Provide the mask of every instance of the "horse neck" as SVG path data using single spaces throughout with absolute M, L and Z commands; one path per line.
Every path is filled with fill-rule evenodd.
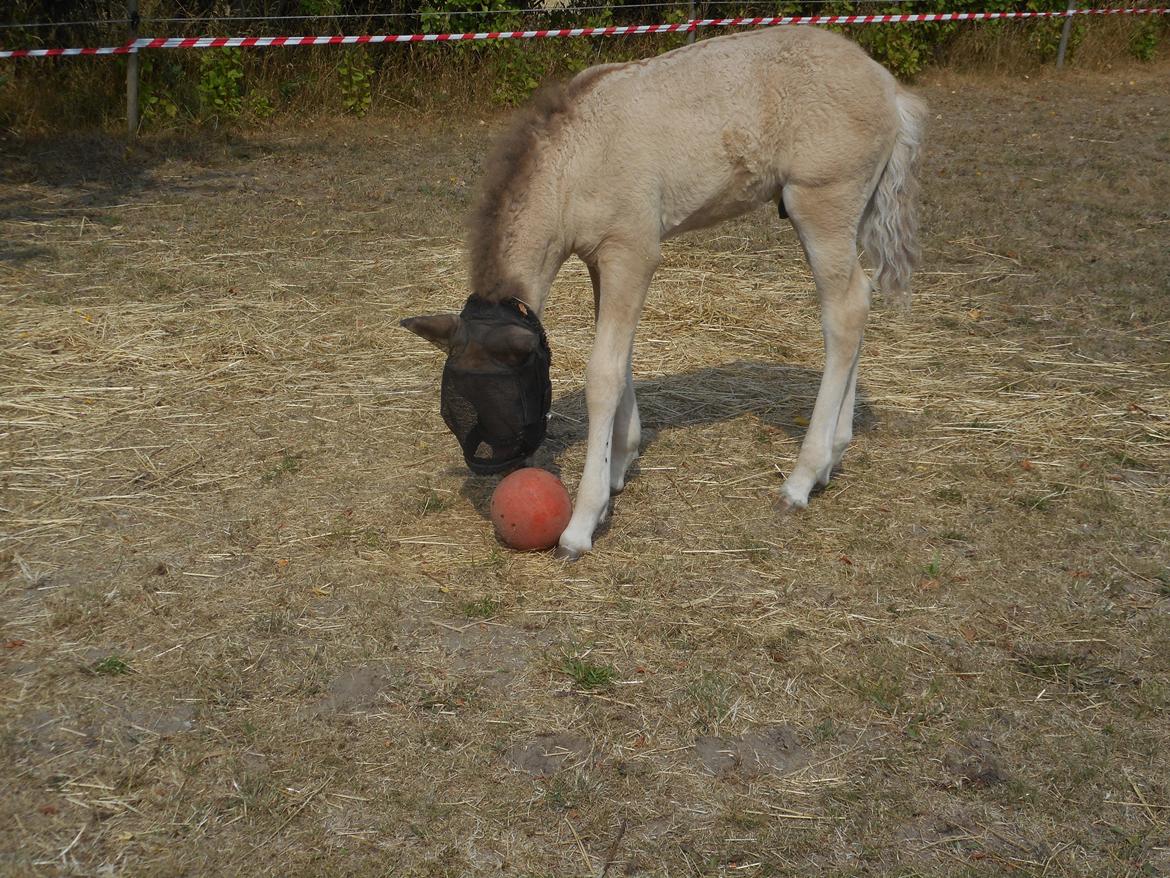
M 570 238 L 564 226 L 563 200 L 555 187 L 529 185 L 521 192 L 510 193 L 507 200 L 496 213 L 491 228 L 484 230 L 472 253 L 472 288 L 474 293 L 493 302 L 516 297 L 540 313 L 556 275 L 568 255 Z

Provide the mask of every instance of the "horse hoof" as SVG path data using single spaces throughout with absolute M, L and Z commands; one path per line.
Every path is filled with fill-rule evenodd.
M 801 511 L 807 507 L 807 503 L 797 503 L 785 494 L 780 494 L 775 500 L 773 504 L 774 509 L 777 514 L 783 516 L 787 516 Z
M 559 544 L 554 551 L 554 557 L 559 560 L 567 562 L 575 562 L 581 558 L 582 552 L 578 550 L 567 548 Z

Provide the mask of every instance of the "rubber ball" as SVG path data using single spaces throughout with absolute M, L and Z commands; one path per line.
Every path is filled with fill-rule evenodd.
M 498 537 L 507 545 L 520 551 L 534 551 L 548 549 L 555 545 L 571 518 L 572 504 L 568 492 L 558 478 L 546 470 L 530 467 L 517 470 L 506 476 L 497 486 L 490 501 L 490 514 Z

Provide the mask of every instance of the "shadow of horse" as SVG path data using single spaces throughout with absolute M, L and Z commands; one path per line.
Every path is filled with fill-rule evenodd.
M 643 455 L 663 430 L 724 422 L 747 415 L 799 442 L 806 430 L 795 419 L 810 414 L 820 385 L 821 371 L 801 366 L 750 361 L 738 361 L 654 379 L 635 380 L 634 384 L 643 429 L 640 451 Z M 530 463 L 562 477 L 559 459 L 566 450 L 587 440 L 588 423 L 584 387 L 553 400 L 547 438 Z M 461 492 L 484 518 L 489 517 L 490 497 L 501 477 L 467 474 Z M 856 435 L 871 428 L 875 417 L 860 385 L 857 394 L 854 429 Z M 626 479 L 631 482 L 639 474 L 636 461 Z
M 263 140 L 243 138 L 235 135 L 198 132 L 188 135 L 157 136 L 128 142 L 124 137 L 100 132 L 65 132 L 52 135 L 0 136 L 0 223 L 47 223 L 64 219 L 76 222 L 81 216 L 95 222 L 117 223 L 119 209 L 154 192 L 164 192 L 169 196 L 187 189 L 194 198 L 234 195 L 250 174 L 233 165 L 234 159 L 273 152 L 278 148 Z M 51 247 L 11 241 L 0 235 L 0 261 L 21 264 L 52 256 L 56 251 Z M 182 178 L 157 178 L 156 171 L 161 165 L 178 159 L 191 165 Z

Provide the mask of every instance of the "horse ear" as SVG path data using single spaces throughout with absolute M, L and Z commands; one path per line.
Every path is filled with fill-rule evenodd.
M 406 318 L 400 321 L 400 325 L 430 342 L 445 352 L 449 351 L 452 340 L 460 328 L 461 324 L 460 316 L 453 314 L 438 314 Z

